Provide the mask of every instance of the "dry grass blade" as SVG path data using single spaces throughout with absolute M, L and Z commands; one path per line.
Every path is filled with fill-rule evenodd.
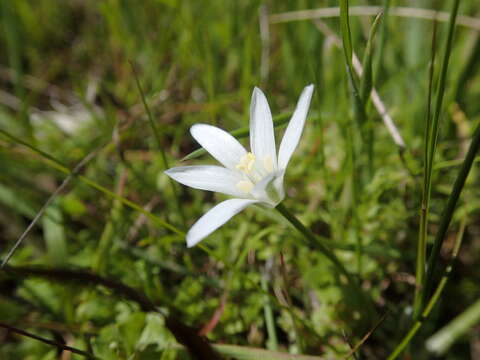
M 3 269 L 23 241 L 28 235 L 32 229 L 44 213 L 54 200 L 63 190 L 70 182 L 75 175 L 79 173 L 88 162 L 98 153 L 98 149 L 90 153 L 79 162 L 72 171 L 63 181 L 60 185 L 52 194 L 41 208 L 27 227 L 9 251 L 0 266 L 0 269 Z
M 392 118 L 389 114 L 376 89 L 372 87 L 371 95 L 372 101 L 378 113 L 381 117 L 387 129 L 393 140 L 402 152 L 406 149 L 406 145 Z M 337 47 L 341 48 L 342 44 L 341 40 L 322 20 L 315 20 L 314 23 L 318 30 L 330 38 Z M 357 55 L 352 51 L 352 57 L 353 68 L 360 77 L 363 72 L 363 67 Z
M 61 350 L 66 351 L 83 356 L 89 359 L 98 359 L 94 355 L 82 350 L 74 348 L 64 344 L 51 340 L 44 338 L 13 326 L 2 322 L 0 322 L 0 327 L 1 327 L 11 332 L 37 340 L 46 344 L 54 346 Z
M 388 310 L 386 313 L 385 312 L 371 330 L 368 331 L 364 336 L 351 350 L 345 358 L 346 359 L 348 359 L 356 353 L 359 349 L 368 339 L 383 322 L 388 314 Z
M 329 7 L 325 8 L 296 11 L 274 14 L 270 15 L 270 23 L 275 24 L 296 21 L 300 21 L 336 17 L 340 16 L 340 7 Z M 412 7 L 391 7 L 389 10 L 389 15 L 400 17 L 415 18 L 434 21 L 447 22 L 450 14 L 449 12 L 437 11 L 429 9 L 416 8 Z M 380 6 L 354 6 L 349 8 L 349 12 L 350 16 L 374 16 L 384 9 Z M 480 31 L 480 19 L 474 17 L 459 15 L 457 18 L 457 24 L 469 28 L 473 30 Z

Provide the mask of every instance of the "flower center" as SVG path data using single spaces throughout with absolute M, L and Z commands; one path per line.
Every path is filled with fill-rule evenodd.
M 248 152 L 241 158 L 239 162 L 236 166 L 236 169 L 240 171 L 244 175 L 244 179 L 240 181 L 236 184 L 236 187 L 243 192 L 247 194 L 251 192 L 255 185 L 257 183 L 262 180 L 265 176 L 269 175 L 273 170 L 273 161 L 270 155 L 265 156 L 261 161 L 257 161 L 256 157 L 252 152 Z
M 250 174 L 252 171 L 256 158 L 251 152 L 249 152 L 243 156 L 242 157 L 239 162 L 236 166 L 237 169 L 245 173 L 246 174 Z

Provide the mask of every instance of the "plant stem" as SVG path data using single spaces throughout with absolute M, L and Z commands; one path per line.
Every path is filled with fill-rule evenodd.
M 433 165 L 439 131 L 439 121 L 446 85 L 446 80 L 449 61 L 452 48 L 456 19 L 460 0 L 454 0 L 452 10 L 450 14 L 447 41 L 445 46 L 437 89 L 435 105 L 431 122 L 431 128 L 427 134 L 428 138 L 426 161 L 425 167 L 424 194 L 427 202 L 424 216 L 425 220 L 424 229 L 420 229 L 425 233 L 425 239 L 422 240 L 423 235 L 421 234 L 419 249 L 421 252 L 425 249 L 420 249 L 420 246 L 423 246 L 422 242 L 426 240 L 426 232 L 428 224 L 428 202 L 431 192 Z M 423 309 L 424 302 L 428 296 L 426 293 L 426 283 L 429 282 L 427 273 L 427 278 L 421 276 L 422 283 L 417 283 L 417 292 L 415 297 L 414 316 L 414 321 Z M 424 260 L 422 264 L 417 263 L 417 271 L 419 270 L 418 265 L 425 266 Z M 417 273 L 417 281 L 420 274 Z
M 341 274 L 345 276 L 352 290 L 356 292 L 359 300 L 364 308 L 362 309 L 366 312 L 369 319 L 373 319 L 375 313 L 373 305 L 362 290 L 358 281 L 350 272 L 348 272 L 342 263 L 331 249 L 321 242 L 321 240 L 316 236 L 306 227 L 291 213 L 288 210 L 281 202 L 274 208 L 287 220 L 303 235 L 303 239 L 307 245 L 311 246 L 319 250 L 324 256 L 328 258 Z
M 263 305 L 265 322 L 268 337 L 267 344 L 267 349 L 276 351 L 278 348 L 278 341 L 275 327 L 274 316 L 271 301 L 268 295 L 269 292 L 268 287 L 269 280 L 269 275 L 266 269 L 261 278 L 261 287 L 267 295 L 264 295 L 264 307 Z
M 279 203 L 275 209 L 284 217 L 304 236 L 304 240 L 306 240 L 306 243 L 319 250 L 326 257 L 332 262 L 339 271 L 341 273 L 347 277 L 350 282 L 356 283 L 352 276 L 346 269 L 334 253 L 326 246 L 308 229 L 291 213 L 287 210 L 283 203 Z
M 157 147 L 160 153 L 162 162 L 163 170 L 167 170 L 169 167 L 167 158 L 164 149 L 163 149 L 159 131 L 155 122 L 153 116 L 146 100 L 145 94 L 142 87 L 133 62 L 130 63 L 132 70 L 140 96 L 146 112 L 148 120 L 153 132 L 157 145 Z M 181 205 L 176 186 L 173 180 L 168 176 L 169 181 L 172 191 L 176 208 L 180 216 L 183 226 L 187 225 L 186 224 L 186 219 Z
M 396 347 L 386 360 L 394 360 L 400 355 L 409 344 L 411 340 L 416 334 L 423 324 L 438 301 L 449 279 L 459 252 L 461 245 L 466 224 L 466 220 L 465 219 L 461 225 L 460 230 L 456 238 L 456 241 L 449 264 L 445 270 L 440 282 L 425 308 L 403 339 Z
M 420 217 L 419 236 L 417 245 L 416 272 L 416 283 L 413 310 L 414 309 L 413 316 L 415 320 L 420 315 L 422 303 L 422 294 L 425 278 L 426 257 L 427 249 L 427 237 L 428 233 L 427 228 L 428 223 L 430 191 L 428 180 L 430 165 L 428 161 L 428 145 L 430 140 L 431 114 L 431 104 L 433 84 L 433 79 L 436 49 L 436 22 L 434 22 L 432 37 L 431 52 L 431 60 L 429 66 L 429 75 L 426 118 L 424 136 L 424 161 L 423 184 Z
M 14 333 L 16 333 L 22 336 L 25 336 L 30 338 L 55 347 L 60 350 L 64 351 L 68 351 L 74 354 L 77 354 L 87 358 L 88 359 L 101 359 L 86 351 L 69 346 L 34 334 L 13 326 L 2 322 L 0 322 L 0 327 Z
M 478 125 L 476 129 L 471 143 L 464 161 L 455 181 L 452 191 L 449 197 L 441 218 L 440 224 L 434 240 L 434 244 L 429 257 L 428 262 L 425 284 L 424 299 L 428 296 L 433 284 L 433 278 L 443 242 L 447 231 L 453 216 L 454 211 L 461 193 L 463 189 L 476 155 L 480 148 L 480 125 Z

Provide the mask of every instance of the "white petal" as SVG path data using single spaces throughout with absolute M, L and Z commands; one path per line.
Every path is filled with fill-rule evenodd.
M 246 153 L 246 151 L 242 145 L 231 135 L 225 131 L 217 127 L 205 124 L 196 124 L 191 127 L 190 131 L 195 140 L 216 159 L 226 167 L 233 170 L 240 160 Z
M 303 90 L 291 119 L 284 134 L 279 150 L 279 154 L 278 165 L 279 169 L 286 169 L 289 161 L 299 142 L 304 126 L 313 92 L 315 86 L 309 85 Z
M 255 87 L 253 91 L 250 110 L 250 144 L 252 153 L 261 161 L 272 161 L 274 171 L 277 167 L 277 160 L 275 140 L 274 134 L 272 117 L 266 97 L 259 88 Z
M 186 237 L 188 247 L 192 247 L 209 235 L 214 231 L 224 224 L 231 218 L 249 205 L 257 202 L 256 200 L 240 199 L 230 199 L 220 203 L 211 209 L 200 218 L 189 230 Z
M 198 166 L 185 166 L 168 169 L 165 173 L 173 179 L 182 184 L 197 189 L 218 192 L 238 197 L 245 197 L 245 193 L 238 189 L 237 184 L 244 179 L 239 173 L 220 166 L 204 165 Z

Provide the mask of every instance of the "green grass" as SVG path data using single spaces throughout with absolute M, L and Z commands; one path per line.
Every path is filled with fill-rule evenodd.
M 342 2 L 342 12 L 319 23 L 308 19 L 270 24 L 268 36 L 259 32 L 260 1 L 106 0 L 102 1 L 8 0 L 0 3 L 0 118 L 0 260 L 9 264 L 0 270 L 0 359 L 58 359 L 65 344 L 82 352 L 71 359 L 94 356 L 100 359 L 345 359 L 354 347 L 358 359 L 428 359 L 440 348 L 447 360 L 468 359 L 477 341 L 472 327 L 478 324 L 480 195 L 478 154 L 480 113 L 477 33 L 468 27 L 449 28 L 448 22 L 437 22 L 435 38 L 436 58 L 430 74 L 433 20 L 397 16 L 394 9 L 411 3 L 386 1 Z M 254 85 L 265 91 L 274 115 L 278 142 L 303 87 L 313 82 L 316 87 L 305 131 L 286 172 L 286 197 L 278 211 L 254 206 L 242 212 L 195 247 L 186 249 L 185 231 L 223 196 L 176 185 L 162 172 L 169 166 L 215 163 L 211 157 L 199 149 L 188 130 L 195 123 L 214 124 L 230 132 L 248 146 L 248 113 Z M 333 2 L 296 1 L 268 2 L 268 14 L 333 6 Z M 369 94 L 375 88 L 405 143 L 404 149 L 394 141 Z M 381 4 L 388 7 L 380 18 L 351 15 L 352 6 Z M 450 12 L 456 1 L 445 2 L 440 9 L 437 2 L 426 0 L 414 6 Z M 475 2 L 462 1 L 457 15 L 475 16 L 480 10 Z M 357 77 L 351 54 L 363 60 L 366 76 Z M 209 343 L 196 334 L 201 328 Z

